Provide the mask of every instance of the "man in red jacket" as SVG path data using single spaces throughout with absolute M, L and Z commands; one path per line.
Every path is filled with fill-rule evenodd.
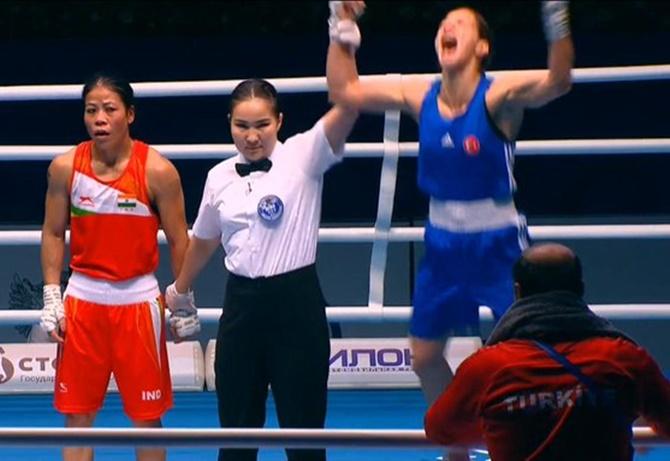
M 620 461 L 633 459 L 631 423 L 641 414 L 659 434 L 670 436 L 670 385 L 651 356 L 646 351 L 604 319 L 595 315 L 581 298 L 584 290 L 580 260 L 570 249 L 558 244 L 541 244 L 528 248 L 514 266 L 516 301 L 500 320 L 484 347 L 461 364 L 453 381 L 431 407 L 425 417 L 425 432 L 431 441 L 447 445 L 487 445 L 492 461 L 601 460 Z

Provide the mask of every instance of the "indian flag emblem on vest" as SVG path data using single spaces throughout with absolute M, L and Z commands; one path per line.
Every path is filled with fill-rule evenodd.
M 137 198 L 133 195 L 120 194 L 117 199 L 117 207 L 124 210 L 132 210 L 136 208 L 137 204 Z

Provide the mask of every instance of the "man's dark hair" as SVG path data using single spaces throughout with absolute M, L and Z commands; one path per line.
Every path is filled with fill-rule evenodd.
M 554 291 L 569 291 L 581 297 L 584 293 L 584 286 L 582 278 L 582 265 L 577 255 L 569 259 L 530 261 L 525 254 L 514 264 L 513 271 L 514 281 L 520 285 L 520 294 L 522 297 Z

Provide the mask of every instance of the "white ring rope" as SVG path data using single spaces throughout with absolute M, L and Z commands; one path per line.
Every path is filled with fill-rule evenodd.
M 425 448 L 433 446 L 426 438 L 422 430 L 363 430 L 329 429 L 175 429 L 69 428 L 2 428 L 0 432 L 0 445 L 27 446 L 61 446 L 71 444 L 85 444 L 91 446 L 122 446 L 209 447 L 250 448 L 260 447 L 297 448 L 346 447 L 352 448 L 373 447 L 414 448 L 418 447 Z
M 516 145 L 515 155 L 605 155 L 638 154 L 670 154 L 670 138 L 654 138 L 634 139 L 584 139 L 560 140 L 519 141 Z M 237 154 L 233 144 L 183 144 L 151 145 L 169 159 L 223 159 Z M 57 155 L 65 152 L 75 146 L 61 145 L 0 145 L 0 161 L 27 161 L 50 160 Z M 384 143 L 346 143 L 344 155 L 348 158 L 371 158 L 384 156 Z M 400 156 L 414 157 L 418 156 L 418 142 L 398 142 Z
M 238 448 L 272 447 L 281 448 L 324 448 L 328 447 L 347 448 L 429 448 L 438 446 L 427 440 L 423 430 L 355 429 L 212 429 L 194 428 L 184 429 L 170 428 L 152 429 L 134 428 L 130 429 L 122 428 L 0 428 L 0 446 L 42 447 L 47 446 L 60 447 L 70 445 L 103 446 L 215 447 Z M 633 445 L 640 446 L 665 445 L 669 440 L 658 435 L 650 427 L 633 427 Z
M 228 95 L 241 80 L 213 80 L 209 81 L 151 82 L 140 82 L 132 84 L 137 97 L 158 97 Z M 648 80 L 660 80 L 670 78 L 670 64 L 660 65 L 608 67 L 572 69 L 574 83 L 617 82 Z M 66 85 L 30 85 L 0 86 L 0 101 L 64 100 L 81 99 L 82 84 L 68 84 Z M 327 90 L 326 77 L 304 77 L 300 78 L 280 78 L 268 79 L 280 93 L 311 92 L 323 92 Z M 361 80 L 375 80 L 386 77 L 384 75 L 361 76 Z M 493 77 L 516 71 L 493 71 L 486 74 Z M 410 74 L 432 79 L 436 78 L 437 74 Z
M 331 322 L 385 323 L 396 322 L 406 322 L 410 319 L 412 306 L 385 306 L 381 309 L 372 309 L 366 306 L 333 306 L 326 308 L 327 319 Z M 616 305 L 589 305 L 596 314 L 611 320 L 670 320 L 670 304 L 620 304 Z M 0 309 L 0 325 L 29 325 L 39 323 L 41 310 Z M 221 314 L 221 307 L 199 307 L 198 312 L 201 322 L 214 324 L 218 322 Z M 493 321 L 493 316 L 491 310 L 485 306 L 479 306 L 479 318 L 484 321 Z
M 552 225 L 530 226 L 529 233 L 532 238 L 539 240 L 562 239 L 650 239 L 670 237 L 670 224 L 641 224 L 619 225 L 601 224 L 603 225 Z M 348 228 L 319 228 L 319 241 L 325 243 L 357 243 L 374 242 L 376 237 L 375 228 L 371 227 L 352 227 Z M 41 230 L 7 230 L 0 232 L 0 246 L 40 245 Z M 423 227 L 394 227 L 389 230 L 388 240 L 392 242 L 422 242 L 424 231 Z M 166 244 L 166 238 L 163 231 L 159 231 L 158 238 L 159 243 Z M 66 234 L 66 241 L 69 241 L 69 230 Z

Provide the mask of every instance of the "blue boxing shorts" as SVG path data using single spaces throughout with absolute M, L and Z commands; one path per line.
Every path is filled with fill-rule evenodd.
M 513 264 L 528 245 L 528 236 L 525 220 L 521 219 L 519 225 L 512 225 L 496 229 L 473 232 L 455 232 L 438 228 L 427 222 L 425 232 L 425 255 L 417 276 L 413 303 L 414 307 L 410 324 L 410 335 L 419 339 L 438 340 L 453 336 L 479 336 L 479 306 L 484 305 L 491 308 L 497 320 L 514 301 L 514 285 L 512 273 Z

